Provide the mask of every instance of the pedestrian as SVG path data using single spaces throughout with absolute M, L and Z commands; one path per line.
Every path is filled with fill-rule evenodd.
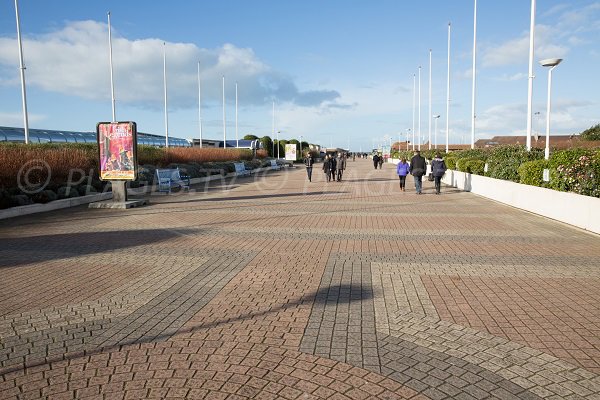
M 444 161 L 441 157 L 440 153 L 436 153 L 435 157 L 431 163 L 432 167 L 432 173 L 434 178 L 436 194 L 441 194 L 441 180 L 444 175 L 447 168 Z
M 346 157 L 340 153 L 339 152 L 337 163 L 337 180 L 339 183 L 342 179 L 343 172 L 346 168 Z
M 356 153 L 353 153 L 352 155 L 353 159 L 353 163 L 355 161 L 356 157 Z
M 304 162 L 306 169 L 307 175 L 309 182 L 311 182 L 314 160 L 310 152 L 308 152 L 307 151 L 305 159 L 304 157 Z
M 410 166 L 405 157 L 403 157 L 400 161 L 397 166 L 397 175 L 399 176 L 400 186 L 400 190 L 404 192 L 405 192 L 406 181 L 406 177 L 409 173 Z
M 376 170 L 379 164 L 379 158 L 378 154 L 375 154 L 373 157 L 373 161 L 374 167 Z
M 337 162 L 335 154 L 332 154 L 330 158 L 330 168 L 333 182 L 334 181 L 336 181 L 337 163 Z
M 331 180 L 331 169 L 330 156 L 328 155 L 326 155 L 323 164 L 323 172 L 324 172 L 326 176 L 327 182 L 330 182 Z
M 411 160 L 410 165 L 410 172 L 414 178 L 416 191 L 418 195 L 422 194 L 422 177 L 426 172 L 426 160 L 420 154 L 420 150 L 415 150 L 414 155 Z
M 384 162 L 384 158 L 383 155 L 380 155 L 379 158 L 379 168 L 382 169 L 382 166 Z

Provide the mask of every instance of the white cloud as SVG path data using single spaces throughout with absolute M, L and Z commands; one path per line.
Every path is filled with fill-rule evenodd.
M 535 32 L 535 48 L 536 58 L 542 59 L 547 58 L 564 57 L 572 47 L 585 45 L 591 42 L 580 37 L 580 33 L 600 31 L 600 3 L 596 2 L 583 7 L 575 8 L 566 4 L 559 4 L 541 15 L 543 20 L 554 19 L 553 23 L 537 24 Z M 519 37 L 511 39 L 504 43 L 483 48 L 483 65 L 490 67 L 527 63 L 529 48 L 529 30 L 525 30 Z
M 23 113 L 12 113 L 0 112 L 0 120 L 4 126 L 18 126 L 23 127 Z M 46 116 L 44 115 L 28 113 L 28 120 L 30 124 L 39 122 L 45 120 Z
M 197 62 L 200 61 L 202 70 L 203 100 L 208 105 L 221 102 L 221 76 L 226 75 L 227 99 L 233 100 L 235 81 L 239 82 L 239 99 L 246 105 L 262 105 L 273 99 L 306 107 L 339 106 L 336 100 L 341 96 L 336 90 L 315 90 L 301 91 L 290 77 L 273 69 L 258 58 L 252 49 L 227 44 L 215 49 L 202 49 L 191 43 L 166 43 L 166 49 L 170 108 L 194 107 L 197 103 Z M 67 23 L 62 29 L 44 35 L 25 37 L 23 42 L 28 84 L 50 91 L 95 100 L 105 100 L 110 98 L 107 25 L 96 21 L 77 21 Z M 117 102 L 126 103 L 147 108 L 157 108 L 162 106 L 163 92 L 163 41 L 156 38 L 130 40 L 113 31 L 113 59 Z M 3 37 L 0 41 L 0 65 L 2 75 L 0 85 L 18 84 L 17 69 L 15 65 L 17 59 L 17 47 L 15 38 Z
M 502 81 L 509 82 L 527 79 L 528 75 L 527 73 L 516 73 L 511 75 L 507 74 L 504 74 L 497 78 L 497 80 Z

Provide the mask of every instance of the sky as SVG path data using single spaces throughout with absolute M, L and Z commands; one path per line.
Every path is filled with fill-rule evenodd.
M 166 54 L 169 136 L 199 138 L 197 66 L 200 62 L 203 138 L 223 139 L 222 76 L 225 80 L 227 139 L 236 138 L 235 83 L 238 87 L 238 135 L 271 135 L 280 130 L 280 138 L 298 138 L 317 144 L 366 151 L 390 139 L 412 140 L 413 113 L 415 109 L 415 134 L 421 133 L 423 143 L 436 137 L 434 118 L 429 121 L 429 49 L 432 55 L 431 115 L 438 115 L 437 142 L 445 142 L 448 23 L 452 23 L 449 130 L 451 143 L 470 143 L 474 1 L 470 0 L 401 2 L 396 0 L 327 0 L 277 1 L 273 0 L 167 1 L 155 2 L 132 0 L 21 0 L 19 4 L 30 128 L 93 131 L 97 122 L 111 120 L 111 101 L 107 11 L 111 13 L 114 76 L 117 120 L 137 122 L 139 131 L 164 135 L 163 50 Z M 553 73 L 551 134 L 575 134 L 600 122 L 600 40 L 600 0 L 537 0 L 533 105 L 533 133 L 545 133 L 548 70 L 536 63 L 543 58 L 565 58 Z M 529 0 L 479 1 L 477 10 L 476 139 L 526 134 L 530 6 Z M 14 0 L 1 0 L 0 5 L 0 126 L 23 126 Z M 421 70 L 419 103 L 419 65 Z

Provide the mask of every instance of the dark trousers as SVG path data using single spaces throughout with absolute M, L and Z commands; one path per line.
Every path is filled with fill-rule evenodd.
M 434 176 L 434 180 L 436 193 L 440 193 L 441 189 L 441 181 L 442 177 L 440 176 Z
M 405 188 L 406 184 L 406 176 L 399 176 L 400 188 L 401 189 Z
M 338 170 L 337 173 L 337 181 L 341 181 L 342 180 L 343 170 Z
M 312 174 L 313 167 L 306 167 L 307 174 L 309 182 L 310 180 L 311 182 Z
M 374 167 L 376 170 L 378 166 L 378 162 L 374 162 Z
M 336 178 L 336 171 L 335 169 L 331 171 L 332 178 L 335 182 Z
M 329 171 L 325 171 L 327 182 L 331 181 L 331 172 Z

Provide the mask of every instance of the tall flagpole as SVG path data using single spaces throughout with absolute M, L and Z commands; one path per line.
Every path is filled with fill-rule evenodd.
M 28 144 L 29 142 L 29 131 L 28 116 L 26 95 L 25 72 L 25 68 L 23 54 L 21 35 L 20 24 L 19 12 L 18 7 L 18 0 L 15 0 L 16 22 L 17 34 L 19 51 L 20 65 L 20 72 L 22 95 L 22 105 L 23 111 L 24 129 L 25 143 Z
M 166 44 L 167 43 L 163 42 L 163 58 L 164 92 L 164 108 L 165 130 L 165 139 L 166 147 L 169 148 L 169 143 L 168 120 L 168 108 L 167 87 L 167 83 L 166 60 Z
M 413 74 L 413 97 L 412 118 L 412 148 L 414 151 L 415 147 L 415 137 L 416 131 L 415 126 L 416 98 L 416 76 L 417 75 Z
M 272 151 L 272 157 L 275 157 L 275 112 L 275 103 L 273 100 L 272 105 L 272 144 L 273 142 Z M 279 146 L 279 143 L 276 144 Z
M 477 31 L 477 0 L 474 0 L 474 13 L 473 36 L 473 43 L 472 66 L 472 99 L 471 116 L 472 120 L 471 137 L 471 146 L 472 150 L 475 147 L 474 143 L 475 143 L 476 103 L 476 53 Z
M 447 88 L 446 111 L 446 153 L 450 152 L 449 151 L 449 122 L 450 100 L 450 54 L 451 32 L 451 24 L 449 21 L 448 26 L 448 49 L 447 72 Z
M 421 130 L 421 66 L 419 66 L 418 71 L 418 118 L 417 122 L 418 136 L 418 150 L 421 150 L 422 135 Z
M 238 127 L 238 84 L 236 81 L 235 86 L 235 123 L 236 143 L 236 148 L 240 147 L 239 146 Z
M 113 74 L 112 44 L 111 23 L 111 13 L 109 12 L 107 13 L 108 19 L 108 23 L 109 45 L 109 55 L 110 73 L 111 93 L 112 115 L 112 122 L 116 122 L 115 99 L 114 83 Z
M 199 126 L 200 148 L 204 147 L 203 146 L 202 140 L 203 140 L 202 122 L 201 103 L 201 86 L 200 67 L 200 63 L 198 60 L 198 108 Z
M 536 4 L 536 0 L 532 0 L 531 4 L 530 27 L 529 58 L 528 92 L 527 113 L 527 124 L 526 141 L 527 151 L 531 151 L 532 123 L 532 103 L 533 89 L 534 69 L 534 45 L 535 23 Z
M 224 150 L 226 147 L 226 116 L 225 95 L 225 78 L 223 75 L 222 80 L 222 100 L 223 124 Z
M 428 120 L 428 132 L 429 136 L 428 143 L 428 149 L 431 150 L 432 146 L 432 133 L 431 129 L 432 109 L 432 51 L 430 48 L 429 53 L 429 74 L 428 101 L 429 105 Z

